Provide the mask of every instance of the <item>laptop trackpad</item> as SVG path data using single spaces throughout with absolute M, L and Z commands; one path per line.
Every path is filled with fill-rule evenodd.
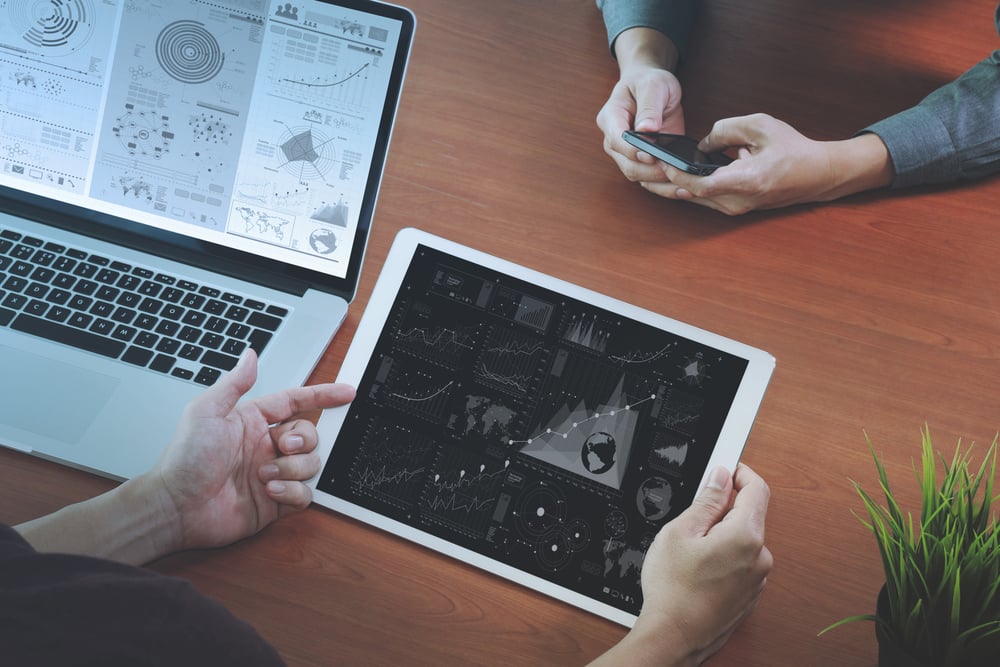
M 0 400 L 0 422 L 27 431 L 69 444 L 78 442 L 94 418 L 104 407 L 119 382 L 116 378 L 0 344 L 0 366 L 7 377 L 16 379 L 17 390 Z

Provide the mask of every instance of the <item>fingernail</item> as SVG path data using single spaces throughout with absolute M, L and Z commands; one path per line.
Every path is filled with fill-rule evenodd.
M 260 471 L 261 476 L 266 479 L 271 479 L 276 478 L 279 474 L 279 469 L 277 465 L 273 463 L 269 463 L 261 466 Z
M 304 447 L 304 440 L 301 436 L 292 434 L 286 437 L 284 450 L 288 453 L 296 452 L 300 450 Z
M 706 483 L 705 488 L 708 489 L 719 490 L 725 488 L 728 481 L 729 473 L 724 467 L 718 466 L 712 470 Z
M 286 490 L 286 486 L 283 482 L 277 481 L 272 481 L 267 484 L 268 492 L 272 495 L 283 495 Z

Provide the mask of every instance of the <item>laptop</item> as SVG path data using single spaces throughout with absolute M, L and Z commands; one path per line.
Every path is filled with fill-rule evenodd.
M 708 472 L 718 464 L 735 470 L 774 368 L 775 359 L 766 352 L 412 228 L 397 235 L 337 378 L 358 388 L 350 405 L 324 411 L 318 422 L 323 470 L 312 482 L 316 503 L 629 627 L 642 607 L 640 575 L 644 555 L 660 528 L 690 505 Z
M 173 433 L 183 407 L 230 368 L 248 346 L 260 355 L 255 396 L 303 384 L 342 323 L 357 286 L 416 22 L 407 9 L 365 0 L 188 0 L 145 2 L 67 0 L 59 2 L 9 3 L 0 10 L 0 400 L 0 444 L 118 479 L 131 478 L 152 466 Z

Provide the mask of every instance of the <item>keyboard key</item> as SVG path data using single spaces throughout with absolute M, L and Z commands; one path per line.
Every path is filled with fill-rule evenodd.
M 245 339 L 251 330 L 251 327 L 244 324 L 232 323 L 227 330 L 226 335 L 232 338 Z
M 130 342 L 137 332 L 136 328 L 124 325 L 117 325 L 112 332 L 112 338 L 126 342 Z
M 137 328 L 148 330 L 152 330 L 156 325 L 159 320 L 151 315 L 142 313 L 140 313 L 133 323 Z
M 198 290 L 199 286 L 197 284 L 187 280 L 180 280 L 177 284 L 178 288 L 189 291 L 194 291 Z
M 197 328 L 189 326 L 185 326 L 180 329 L 177 336 L 180 340 L 191 343 L 195 342 L 201 337 L 201 330 Z
M 155 354 L 150 350 L 134 346 L 130 346 L 122 357 L 123 361 L 140 366 L 146 366 Z
M 174 365 L 176 361 L 173 357 L 163 354 L 157 354 L 153 360 L 149 365 L 150 369 L 160 372 L 165 373 L 169 372 Z
M 189 310 L 182 319 L 181 322 L 184 324 L 196 327 L 201 327 L 207 317 L 205 313 L 193 310 Z
M 43 250 L 37 250 L 32 256 L 30 261 L 37 265 L 48 267 L 55 261 L 56 257 L 54 253 Z
M 5 326 L 9 324 L 16 314 L 17 311 L 6 308 L 0 307 L 0 326 Z
M 253 312 L 247 320 L 248 325 L 269 331 L 275 331 L 281 323 L 281 319 L 268 315 L 257 312 Z
M 22 243 L 35 247 L 41 247 L 44 243 L 42 239 L 38 238 L 27 236 L 22 239 Z
M 67 255 L 77 260 L 83 260 L 87 258 L 87 253 L 81 250 L 73 248 L 71 248 L 65 252 Z
M 179 368 L 175 368 L 171 371 L 171 375 L 182 379 L 189 380 L 194 377 L 194 373 L 188 369 L 177 367 Z
M 118 358 L 126 347 L 124 343 L 99 335 L 92 334 L 86 331 L 22 313 L 15 318 L 11 324 L 11 329 L 38 336 L 109 357 Z
M 155 329 L 156 333 L 166 336 L 174 336 L 181 326 L 178 323 L 168 320 L 161 320 Z
M 66 251 L 66 247 L 62 245 L 51 242 L 46 242 L 44 246 L 45 249 L 56 254 L 61 254 Z
M 230 320 L 240 322 L 244 321 L 250 313 L 250 312 L 247 308 L 239 306 L 231 306 L 226 312 L 225 317 Z
M 97 283 L 86 279 L 78 280 L 73 288 L 75 292 L 86 295 L 91 295 L 99 288 Z
M 223 333 L 230 324 L 224 319 L 219 317 L 213 316 L 206 321 L 204 327 L 205 329 L 214 333 Z
M 147 331 L 143 331 L 138 334 L 134 341 L 135 344 L 142 347 L 151 348 L 156 344 L 159 339 L 160 338 L 156 335 Z
M 94 278 L 98 282 L 108 285 L 113 285 L 119 279 L 120 273 L 107 268 L 104 268 L 97 272 Z
M 79 263 L 73 271 L 73 274 L 79 277 L 87 278 L 91 278 L 98 272 L 98 267 L 90 263 Z
M 171 355 L 176 354 L 181 345 L 179 341 L 171 338 L 162 338 L 155 348 L 158 352 L 160 352 Z
M 33 265 L 23 261 L 15 261 L 8 270 L 9 273 L 15 276 L 26 277 L 31 274 L 34 269 Z
M 286 308 L 275 305 L 269 305 L 266 310 L 267 313 L 278 317 L 283 317 L 287 316 L 289 311 Z
M 130 324 L 137 314 L 136 311 L 122 307 L 118 307 L 111 316 L 111 319 L 119 323 Z
M 118 297 L 121 292 L 119 289 L 105 285 L 100 287 L 99 287 L 95 294 L 96 298 L 107 301 L 113 301 Z
M 107 266 L 110 264 L 110 260 L 107 258 L 102 256 L 91 254 L 88 259 L 91 263 L 100 266 Z
M 31 279 L 35 281 L 46 283 L 50 282 L 55 276 L 56 272 L 51 269 L 43 267 L 36 267 L 31 275 Z
M 90 313 L 99 317 L 107 317 L 114 311 L 114 307 L 112 304 L 102 301 L 97 301 L 89 310 Z
M 186 344 L 181 347 L 178 355 L 179 357 L 190 360 L 196 360 L 201 356 L 204 351 L 202 348 L 192 344 Z
M 172 285 L 176 283 L 176 278 L 172 276 L 160 273 L 155 276 L 154 279 L 155 280 L 162 283 L 166 285 Z
M 56 260 L 52 266 L 53 269 L 64 272 L 70 272 L 77 265 L 77 261 L 66 256 L 61 256 Z
M 12 293 L 7 295 L 2 302 L 3 306 L 17 310 L 21 309 L 27 301 L 27 297 L 21 294 Z
M 70 292 L 60 289 L 53 289 L 47 294 L 46 301 L 59 305 L 64 305 L 69 301 L 72 296 Z
M 112 261 L 110 266 L 113 270 L 126 273 L 132 270 L 132 266 L 131 265 L 121 261 Z
M 204 304 L 206 300 L 205 297 L 200 296 L 196 294 L 188 294 L 181 302 L 181 304 L 186 307 L 195 309 L 200 308 L 202 304 Z
M 214 299 L 210 299 L 204 306 L 203 310 L 214 315 L 222 315 L 226 311 L 227 307 L 224 302 Z
M 25 295 L 32 298 L 42 298 L 49 292 L 49 287 L 45 285 L 32 281 L 24 291 Z
M 232 355 L 237 356 L 241 355 L 247 346 L 247 344 L 240 340 L 228 338 L 221 348 L 221 352 Z
M 232 293 L 222 293 L 221 298 L 222 300 L 233 304 L 242 304 L 243 301 L 243 297 Z
M 68 323 L 73 326 L 83 329 L 87 328 L 94 318 L 92 316 L 85 313 L 75 312 L 69 319 Z
M 231 370 L 239 360 L 239 356 L 231 356 L 212 350 L 208 350 L 200 360 L 202 364 L 226 371 Z
M 65 289 L 70 289 L 76 283 L 76 278 L 67 273 L 58 273 L 51 283 L 54 286 Z
M 29 282 L 23 278 L 15 276 L 9 276 L 2 286 L 5 289 L 12 292 L 22 292 Z
M 263 310 L 265 307 L 265 303 L 255 300 L 246 299 L 244 303 L 244 306 L 253 310 Z
M 107 336 L 114 330 L 114 323 L 109 320 L 99 318 L 95 320 L 88 330 L 90 331 Z
M 24 308 L 24 311 L 32 315 L 41 316 L 45 313 L 49 306 L 44 302 L 38 299 L 31 299 Z
M 46 318 L 57 322 L 63 322 L 67 320 L 72 311 L 61 306 L 52 306 L 45 315 Z
M 206 386 L 212 386 L 221 376 L 221 371 L 208 367 L 203 367 L 194 379 L 195 382 Z
M 27 245 L 19 244 L 13 248 L 13 250 L 9 253 L 13 258 L 25 260 L 30 258 L 35 252 L 33 248 Z
M 259 356 L 267 344 L 271 339 L 273 335 L 269 332 L 257 329 L 251 333 L 247 341 L 249 345 L 257 354 Z
M 132 273 L 137 276 L 144 279 L 148 279 L 153 277 L 154 273 L 153 271 L 139 267 L 136 267 Z
M 178 303 L 184 295 L 184 291 L 173 287 L 163 290 L 159 296 L 161 300 L 171 303 Z
M 213 350 L 218 349 L 224 341 L 224 337 L 210 332 L 205 332 L 199 341 L 200 346 Z
M 198 289 L 199 294 L 212 298 L 218 298 L 222 292 L 218 289 L 207 286 L 203 286 Z
M 94 300 L 89 297 L 79 295 L 75 295 L 70 300 L 67 305 L 77 310 L 85 311 L 89 309 Z
M 116 286 L 125 290 L 135 290 L 138 286 L 142 284 L 142 280 L 134 275 L 125 274 L 117 281 Z

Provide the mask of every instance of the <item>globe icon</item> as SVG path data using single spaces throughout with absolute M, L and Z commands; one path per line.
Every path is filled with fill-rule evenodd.
M 616 458 L 616 441 L 612 435 L 606 432 L 595 432 L 586 439 L 581 449 L 581 457 L 584 467 L 593 474 L 601 474 L 607 472 L 614 465 Z
M 645 519 L 652 521 L 660 520 L 667 515 L 671 507 L 672 487 L 666 479 L 659 477 L 651 477 L 643 482 L 637 492 L 636 500 L 638 509 Z
M 319 254 L 326 255 L 332 253 L 337 247 L 337 239 L 333 232 L 329 230 L 321 228 L 317 228 L 309 235 L 309 244 L 313 251 Z

